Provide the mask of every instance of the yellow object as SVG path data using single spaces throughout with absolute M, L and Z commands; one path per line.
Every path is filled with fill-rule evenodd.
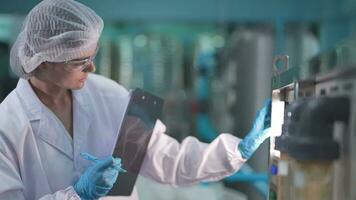
M 291 199 L 294 200 L 332 200 L 333 196 L 332 179 L 332 162 L 328 161 L 299 161 L 293 160 L 291 168 L 293 172 L 292 176 Z

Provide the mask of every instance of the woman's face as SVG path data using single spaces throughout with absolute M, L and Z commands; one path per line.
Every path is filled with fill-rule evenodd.
M 88 73 L 95 71 L 95 66 L 92 60 L 95 55 L 97 51 L 97 47 L 96 49 L 92 49 L 87 52 L 84 52 L 82 57 L 77 59 L 72 60 L 67 62 L 59 63 L 55 63 L 47 62 L 40 64 L 39 68 L 35 74 L 36 78 L 54 85 L 61 88 L 66 89 L 74 90 L 79 89 L 83 87 L 88 76 Z

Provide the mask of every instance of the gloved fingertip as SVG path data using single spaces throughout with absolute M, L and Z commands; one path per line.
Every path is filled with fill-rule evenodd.
M 109 185 L 108 187 L 102 186 L 95 186 L 95 190 L 93 195 L 95 198 L 96 199 L 100 199 L 98 198 L 103 197 L 111 190 L 112 186 L 110 187 Z
M 122 168 L 122 166 L 121 161 L 120 163 L 117 163 L 112 166 L 115 170 L 119 171 L 117 172 L 125 173 L 128 171 Z
M 264 101 L 264 105 L 269 105 L 273 102 L 272 101 L 271 99 L 267 99 Z
M 266 108 L 268 112 L 271 108 L 272 104 L 272 103 L 271 99 L 268 99 L 264 101 L 263 108 Z
M 116 166 L 120 165 L 121 167 L 121 159 L 115 158 L 113 160 L 113 165 Z
M 113 158 L 108 157 L 102 160 L 98 163 L 97 168 L 99 170 L 103 170 L 109 167 L 113 164 Z
M 127 170 L 126 170 L 122 168 L 120 168 L 119 172 L 123 173 L 127 173 Z
M 237 147 L 237 148 L 240 153 L 242 157 L 242 158 L 247 159 L 249 159 L 249 156 L 247 152 L 245 147 L 242 146 L 244 145 L 240 142 L 238 146 Z
M 272 128 L 270 127 L 267 128 L 263 130 L 265 131 L 262 131 L 265 133 L 263 134 L 270 135 Z

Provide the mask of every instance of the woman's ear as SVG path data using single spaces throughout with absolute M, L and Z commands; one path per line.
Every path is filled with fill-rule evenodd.
M 35 77 L 39 78 L 43 72 L 47 71 L 48 67 L 48 63 L 44 62 L 40 64 L 32 73 Z
M 46 62 L 44 62 L 40 64 L 37 68 L 37 69 L 42 70 L 47 70 L 49 66 L 47 65 L 50 65 Z

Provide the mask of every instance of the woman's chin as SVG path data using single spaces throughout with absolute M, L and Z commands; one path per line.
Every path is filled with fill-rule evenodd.
M 84 87 L 85 83 L 85 81 L 79 81 L 79 82 L 72 86 L 71 89 L 74 90 L 78 90 Z

